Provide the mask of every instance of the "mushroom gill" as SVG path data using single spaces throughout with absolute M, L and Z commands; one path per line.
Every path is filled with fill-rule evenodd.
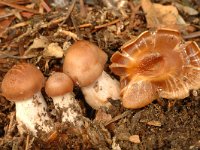
M 112 65 L 111 63 L 110 67 L 111 71 L 116 75 L 120 76 L 121 90 L 121 94 L 123 106 L 127 108 L 139 108 L 143 107 L 147 105 L 157 98 L 161 97 L 168 99 L 182 99 L 189 96 L 189 90 L 194 89 L 200 88 L 200 50 L 197 44 L 191 41 L 185 42 L 178 31 L 169 29 L 159 29 L 153 32 L 147 31 L 143 32 L 140 36 L 135 39 L 130 41 L 122 46 L 121 51 L 122 52 L 116 51 L 111 58 Z

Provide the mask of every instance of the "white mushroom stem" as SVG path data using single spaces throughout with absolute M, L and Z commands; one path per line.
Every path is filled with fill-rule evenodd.
M 82 91 L 85 97 L 86 102 L 93 108 L 95 109 L 99 109 L 101 106 L 105 106 L 108 107 L 111 105 L 108 101 L 109 98 L 113 100 L 121 99 L 120 98 L 120 86 L 119 82 L 115 79 L 113 79 L 104 71 L 103 71 L 100 77 L 93 83 L 88 86 L 84 87 L 81 88 Z
M 79 119 L 79 116 L 81 116 L 81 109 L 79 105 L 74 96 L 74 93 L 72 92 L 70 92 L 66 94 L 61 96 L 52 97 L 53 101 L 54 104 L 57 111 L 62 113 L 62 122 L 69 122 L 75 124 L 73 125 L 77 125 L 77 122 L 80 126 L 81 123 Z
M 32 96 L 34 97 L 24 100 L 15 102 L 16 106 L 16 118 L 18 122 L 18 128 L 20 133 L 26 132 L 26 129 L 23 127 L 25 127 L 30 130 L 33 134 L 33 135 L 37 136 L 37 132 L 43 131 L 47 133 L 52 130 L 52 124 L 51 120 L 48 115 L 46 110 L 47 108 L 46 102 L 45 101 L 40 91 L 37 93 Z

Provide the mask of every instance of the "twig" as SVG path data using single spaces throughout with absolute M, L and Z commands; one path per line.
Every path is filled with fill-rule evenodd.
M 80 14 L 84 19 L 86 17 L 87 13 L 86 14 L 86 9 L 84 4 L 84 0 L 79 0 L 80 6 Z
M 200 31 L 196 31 L 198 32 L 189 33 L 191 34 L 185 35 L 183 37 L 184 39 L 188 39 L 200 37 Z
M 5 18 L 11 16 L 15 15 L 14 14 L 12 11 L 11 13 L 7 13 L 2 15 L 0 15 L 0 19 Z
M 9 26 L 7 30 L 14 29 L 21 27 L 23 27 L 30 24 L 30 21 L 24 21 L 26 22 L 21 22 L 14 25 L 10 27 Z
M 89 23 L 87 23 L 85 24 L 79 25 L 78 28 L 83 28 L 92 27 L 93 25 Z M 69 27 L 70 30 L 76 29 L 73 27 Z
M 117 23 L 121 21 L 120 19 L 116 19 L 116 20 L 106 23 L 102 25 L 95 26 L 95 29 L 98 29 L 106 27 Z
M 12 3 L 4 1 L 1 0 L 0 3 L 1 4 L 12 7 L 18 9 L 23 10 L 29 12 L 36 13 L 34 14 L 39 14 L 39 12 L 29 8 L 27 8 L 23 6 L 22 6 Z
M 12 134 L 11 133 L 13 130 L 13 125 L 15 114 L 15 112 L 13 112 L 11 113 L 9 119 L 10 117 L 10 122 L 8 128 L 6 132 L 6 136 L 7 134 L 8 136 Z
M 55 24 L 57 24 L 61 22 L 63 23 L 61 23 L 62 25 L 65 21 L 66 20 L 67 20 L 71 13 L 71 12 L 73 9 L 76 2 L 76 0 L 73 0 L 73 1 L 70 7 L 69 8 L 69 9 L 66 15 L 65 13 L 64 16 L 57 19 L 51 20 L 51 21 L 47 23 L 47 22 L 40 21 L 39 23 L 35 24 L 36 25 L 32 28 L 28 28 L 26 32 L 18 37 L 14 42 L 18 42 L 23 38 L 30 35 L 30 34 L 34 35 L 33 34 L 37 33 L 38 30 L 45 28 L 47 28 Z
M 29 148 L 29 143 L 30 135 L 28 134 L 26 139 L 26 143 L 25 150 L 28 150 Z
M 109 124 L 114 122 L 120 119 L 125 117 L 130 114 L 132 115 L 133 113 L 133 111 L 129 110 L 127 111 L 126 111 L 123 113 L 115 117 L 111 120 L 106 123 L 105 122 L 105 126 L 109 125 Z M 132 124 L 133 122 L 133 126 L 136 125 L 137 122 L 139 121 L 140 117 L 144 110 L 142 110 L 134 114 Z
M 36 57 L 36 55 L 24 56 L 16 56 L 4 53 L 1 53 L 0 58 L 8 58 L 21 59 L 29 59 L 35 57 Z
M 66 30 L 64 30 L 61 28 L 59 29 L 58 30 L 54 35 L 55 36 L 56 36 L 60 33 L 73 38 L 75 41 L 80 39 L 79 38 L 77 35 L 77 34 L 74 33 Z
M 65 22 L 69 17 L 71 13 L 72 12 L 76 2 L 76 0 L 73 0 L 71 6 L 70 6 L 66 15 L 63 19 L 62 21 L 64 21 L 60 24 L 63 25 Z
M 128 115 L 133 113 L 133 111 L 129 110 L 128 110 L 123 113 L 119 115 L 114 117 L 114 118 L 109 121 L 105 123 L 105 126 L 109 125 L 109 124 L 118 120 L 127 116 Z
M 52 11 L 51 10 L 51 9 L 44 0 L 40 0 L 40 5 L 48 12 Z
M 72 16 L 71 15 L 71 20 L 75 29 L 76 32 L 76 36 L 77 35 L 79 39 L 82 39 L 79 28 L 78 27 L 76 22 Z

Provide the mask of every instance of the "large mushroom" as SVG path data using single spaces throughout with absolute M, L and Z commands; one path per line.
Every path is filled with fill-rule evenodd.
M 83 41 L 78 41 L 73 44 L 67 51 L 65 55 L 65 58 L 63 68 L 63 72 L 71 77 L 76 84 L 80 86 L 83 93 L 85 97 L 86 102 L 92 107 L 95 109 L 101 108 L 99 107 L 104 106 L 109 106 L 110 104 L 108 101 L 109 97 L 110 98 L 114 100 L 119 99 L 119 94 L 120 90 L 119 87 L 119 83 L 117 80 L 113 79 L 104 71 L 103 72 L 104 66 L 107 60 L 107 56 L 105 52 L 103 52 L 100 48 L 93 44 L 87 41 L 81 40 Z
M 2 95 L 7 99 L 11 101 L 14 101 L 16 106 L 16 118 L 18 122 L 18 128 L 20 133 L 26 132 L 25 131 L 24 126 L 31 132 L 36 136 L 38 131 L 43 131 L 47 133 L 52 129 L 51 119 L 48 117 L 47 110 L 46 112 L 47 107 L 46 103 L 41 93 L 41 88 L 43 87 L 44 81 L 44 77 L 40 70 L 35 67 L 34 65 L 26 63 L 22 63 L 20 64 L 14 65 L 6 74 L 3 79 L 1 87 L 2 89 Z
M 128 42 L 128 43 L 123 45 L 120 52 L 115 52 L 111 58 L 111 63 L 110 68 L 112 72 L 121 77 L 121 93 L 123 106 L 127 108 L 132 108 L 134 109 L 143 107 L 147 105 L 156 99 L 160 97 L 168 99 L 182 99 L 188 96 L 191 89 L 200 89 L 200 50 L 197 44 L 191 41 L 185 42 L 178 31 L 170 29 L 159 29 L 152 32 L 146 31 L 137 38 Z
M 63 73 L 59 72 L 54 72 L 48 79 L 45 86 L 45 91 L 49 97 L 51 97 L 55 106 L 56 110 L 58 110 L 62 116 L 61 115 L 62 122 L 70 122 L 74 124 L 76 124 L 77 122 L 81 122 L 79 121 L 79 117 L 81 114 L 81 109 L 78 103 L 75 99 L 73 91 L 73 82 L 71 78 L 67 75 Z

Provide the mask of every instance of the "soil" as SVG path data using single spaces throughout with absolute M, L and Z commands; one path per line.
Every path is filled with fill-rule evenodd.
M 17 124 L 15 116 L 15 106 L 14 102 L 7 101 L 3 96 L 0 96 L 0 149 L 5 150 L 14 149 L 12 150 L 31 149 L 93 149 L 136 150 L 152 149 L 195 150 L 200 149 L 200 97 L 199 91 L 191 91 L 191 95 L 183 100 L 172 100 L 160 99 L 141 109 L 131 110 L 126 109 L 121 105 L 120 100 L 112 102 L 113 106 L 109 109 L 102 108 L 98 111 L 94 110 L 86 104 L 83 96 L 78 86 L 74 90 L 75 95 L 81 106 L 85 117 L 81 118 L 85 123 L 82 128 L 78 128 L 70 124 L 61 124 L 59 116 L 55 113 L 55 109 L 51 99 L 47 97 L 43 88 L 42 92 L 48 105 L 48 111 L 55 123 L 56 127 L 54 131 L 46 135 L 41 135 L 41 138 L 36 138 L 29 134 L 20 135 L 17 128 Z M 51 43 L 58 43 L 62 48 L 64 43 L 68 46 L 78 39 L 84 39 L 95 43 L 107 53 L 109 57 L 116 51 L 126 42 L 148 29 L 146 19 L 141 7 L 138 1 L 130 2 L 122 8 L 125 13 L 125 15 L 116 9 L 110 9 L 103 4 L 103 1 L 94 1 L 86 0 L 85 3 L 87 7 L 87 15 L 80 11 L 80 6 L 78 2 L 73 6 L 71 2 L 67 7 L 69 9 L 59 8 L 55 8 L 52 12 L 35 15 L 29 19 L 20 21 L 16 19 L 12 22 L 11 26 L 6 29 L 1 39 L 0 44 L 1 50 L 4 54 L 0 54 L 0 82 L 8 70 L 15 64 L 22 62 L 28 62 L 37 65 L 47 78 L 53 71 L 62 71 L 63 58 L 48 57 L 44 57 L 42 53 L 43 49 L 39 48 L 32 50 L 30 55 L 23 57 L 24 53 L 33 42 L 34 39 L 44 35 Z M 194 33 L 200 29 L 200 14 L 191 16 L 179 11 L 185 21 L 191 24 L 181 31 L 183 36 L 187 35 L 187 40 L 194 40 L 200 46 L 200 40 L 199 36 L 190 37 L 190 33 Z M 194 8 L 200 12 L 200 5 L 198 0 L 177 1 L 177 2 Z M 105 70 L 113 77 L 120 79 L 109 71 L 110 60 L 105 66 Z M 173 5 L 171 0 L 166 1 L 153 1 L 162 4 L 168 4 Z M 56 33 L 61 29 L 70 32 L 56 35 Z M 139 136 L 139 141 L 132 140 L 133 135 Z M 21 22 L 25 23 L 19 27 L 10 28 Z M 102 118 L 95 117 L 98 113 L 106 115 Z M 107 122 L 108 117 L 112 118 Z

